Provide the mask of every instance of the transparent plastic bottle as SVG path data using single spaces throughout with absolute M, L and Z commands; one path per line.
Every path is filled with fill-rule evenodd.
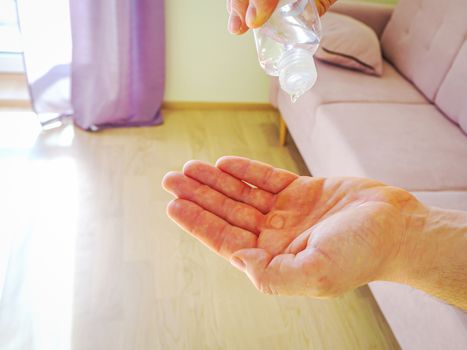
M 321 34 L 321 26 L 318 12 L 314 0 L 280 0 L 276 10 L 266 24 L 254 31 L 255 40 L 260 64 L 267 74 L 279 77 L 281 88 L 291 96 L 293 103 L 316 83 L 317 73 L 313 57 L 319 46 Z

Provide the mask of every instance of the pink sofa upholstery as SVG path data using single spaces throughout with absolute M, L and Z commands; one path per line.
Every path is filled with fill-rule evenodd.
M 280 111 L 296 144 L 312 174 L 316 176 L 357 176 L 374 178 L 409 190 L 427 204 L 452 209 L 467 210 L 467 0 L 401 0 L 395 8 L 365 3 L 347 2 L 340 0 L 332 10 L 349 15 L 368 24 L 380 37 L 385 60 L 383 77 L 374 77 L 318 62 L 318 81 L 315 87 L 293 105 L 288 95 L 280 90 L 276 79 L 271 82 L 271 101 Z M 467 313 L 407 286 L 383 282 L 369 284 L 376 299 L 402 348 L 408 350 L 467 349 Z

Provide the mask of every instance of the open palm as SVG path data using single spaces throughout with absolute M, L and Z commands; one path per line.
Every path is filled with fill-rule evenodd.
M 257 288 L 266 293 L 288 295 L 335 296 L 373 280 L 385 278 L 389 274 L 399 247 L 404 238 L 406 222 L 404 210 L 418 202 L 406 191 L 371 180 L 352 178 L 336 178 L 328 179 L 298 176 L 292 173 L 259 162 L 237 157 L 222 157 L 215 166 L 193 160 L 186 164 L 182 173 L 172 172 L 166 175 L 163 182 L 164 187 L 178 198 L 168 205 L 168 215 L 184 229 L 246 273 Z

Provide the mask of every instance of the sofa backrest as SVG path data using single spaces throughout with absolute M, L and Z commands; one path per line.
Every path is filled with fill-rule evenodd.
M 448 72 L 447 76 L 442 83 L 435 99 L 436 104 L 450 119 L 459 124 L 467 135 L 467 39 L 463 45 L 460 51 Z
M 435 101 L 436 96 L 442 85 L 444 92 L 438 101 L 443 105 L 448 102 L 445 98 L 445 93 L 451 90 L 459 82 L 455 76 L 447 77 L 450 70 L 456 60 L 459 69 L 465 69 L 467 62 L 464 55 L 463 62 L 456 59 L 467 38 L 467 0 L 400 0 L 382 36 L 382 46 L 385 57 L 396 66 L 398 70 L 421 90 L 430 101 Z

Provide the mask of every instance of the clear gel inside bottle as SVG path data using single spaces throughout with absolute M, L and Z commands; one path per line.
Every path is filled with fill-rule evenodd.
M 318 13 L 314 0 L 282 0 L 268 22 L 260 28 L 254 30 L 256 44 L 260 64 L 267 74 L 279 77 L 281 88 L 290 95 L 293 103 L 316 83 L 317 73 L 313 56 L 319 47 L 321 27 Z

